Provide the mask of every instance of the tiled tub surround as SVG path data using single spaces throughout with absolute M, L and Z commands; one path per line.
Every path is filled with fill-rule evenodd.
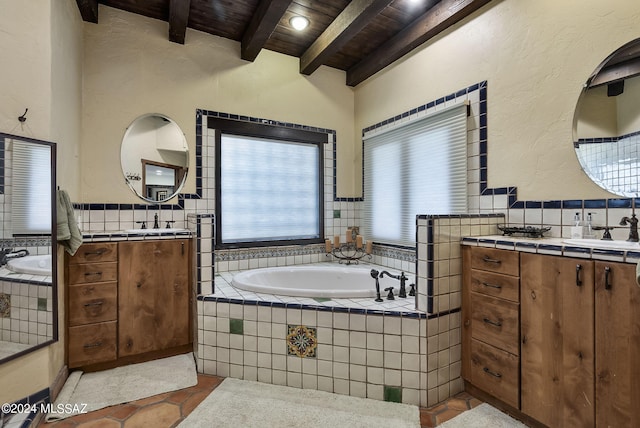
M 16 274 L 3 267 L 0 270 L 0 341 L 12 343 L 8 344 L 3 343 L 1 347 L 13 346 L 17 344 L 33 346 L 50 340 L 53 336 L 53 299 L 51 283 L 51 277 L 26 274 Z M 1 351 L 0 358 L 3 358 Z
M 430 318 L 423 312 L 414 310 L 414 298 L 399 299 L 377 303 L 372 299 L 318 299 L 267 295 L 236 290 L 228 284 L 234 273 L 226 272 L 215 277 L 217 293 L 198 297 L 198 369 L 205 373 L 297 387 L 390 401 L 396 401 L 424 406 L 435 404 L 462 390 L 460 375 L 460 312 Z

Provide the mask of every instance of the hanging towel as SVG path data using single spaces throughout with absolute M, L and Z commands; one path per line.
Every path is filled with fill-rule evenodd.
M 640 286 L 640 263 L 639 261 L 636 267 L 636 281 L 638 286 Z
M 82 243 L 82 234 L 79 229 L 75 219 L 73 206 L 66 191 L 62 190 L 58 190 L 57 195 L 57 240 L 59 244 L 61 244 L 70 255 L 74 255 Z

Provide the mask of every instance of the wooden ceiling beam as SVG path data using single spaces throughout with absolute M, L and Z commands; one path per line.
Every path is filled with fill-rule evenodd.
M 83 20 L 87 22 L 98 23 L 98 0 L 76 0 L 77 5 L 81 14 Z
M 300 72 L 306 75 L 310 75 L 330 57 L 340 50 L 347 42 L 355 36 L 376 16 L 391 3 L 392 0 L 352 0 L 340 14 L 313 43 L 304 53 L 300 59 Z
M 492 0 L 442 0 L 406 27 L 406 28 L 383 44 L 377 49 L 347 71 L 347 85 L 352 86 L 357 85 L 394 62 L 412 50 L 463 19 Z
M 635 59 L 605 67 L 589 82 L 589 88 L 597 87 L 606 84 L 610 84 L 640 75 L 640 58 L 635 58 Z
M 185 43 L 186 32 L 188 23 L 191 0 L 170 0 L 169 15 L 169 40 L 176 43 L 183 44 Z
M 292 1 L 293 0 L 261 0 L 242 38 L 241 47 L 241 58 L 248 61 L 254 61 L 257 56 L 273 32 Z

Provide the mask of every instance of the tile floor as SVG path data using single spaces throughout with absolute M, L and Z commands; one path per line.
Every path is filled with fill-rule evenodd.
M 147 398 L 128 403 L 99 410 L 89 413 L 76 416 L 52 423 L 41 422 L 37 427 L 44 428 L 145 428 L 151 427 L 158 428 L 168 428 L 176 426 L 224 380 L 220 377 L 198 374 L 198 384 L 192 387 Z M 462 392 L 448 400 L 431 408 L 420 408 L 420 415 L 422 428 L 431 428 L 459 414 L 480 404 L 480 401 L 466 393 Z

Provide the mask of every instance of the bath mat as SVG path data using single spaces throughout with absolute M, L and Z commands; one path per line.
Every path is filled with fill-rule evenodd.
M 114 405 L 133 401 L 159 394 L 189 387 L 197 384 L 197 374 L 193 354 L 189 353 L 181 355 L 140 363 L 92 373 L 84 373 L 77 371 L 70 374 L 54 404 L 54 409 L 61 407 L 62 412 L 51 412 L 44 418 L 48 422 L 64 419 L 82 413 L 96 410 Z
M 492 406 L 486 403 L 484 403 L 472 409 L 466 411 L 450 420 L 438 425 L 437 428 L 522 428 L 526 428 L 527 426 Z
M 417 406 L 380 401 L 330 393 L 322 391 L 295 388 L 250 381 L 227 378 L 178 426 L 182 428 L 240 428 L 261 428 L 302 426 L 306 428 L 347 427 L 375 428 L 404 427 L 420 428 L 419 411 Z

